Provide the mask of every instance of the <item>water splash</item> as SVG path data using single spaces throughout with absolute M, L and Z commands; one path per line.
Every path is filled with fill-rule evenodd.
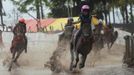
M 62 72 L 65 71 L 66 69 L 65 69 L 65 65 L 64 64 L 67 64 L 71 62 L 67 61 L 68 63 L 65 62 L 66 61 L 66 54 L 69 53 L 69 49 L 68 48 L 69 47 L 69 40 L 63 39 L 63 40 L 58 41 L 58 45 L 57 47 L 50 58 L 50 60 L 47 62 L 47 64 L 45 64 L 45 67 L 47 66 L 48 67 L 49 66 L 50 69 L 51 69 L 51 71 L 59 73 L 59 72 Z M 62 60 L 62 59 L 64 59 Z M 64 61 L 63 60 L 64 60 Z

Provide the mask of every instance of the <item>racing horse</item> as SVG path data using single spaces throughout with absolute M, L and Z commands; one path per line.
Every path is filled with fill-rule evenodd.
M 27 52 L 26 45 L 26 41 L 28 40 L 25 40 L 25 37 L 23 33 L 22 34 L 20 30 L 23 30 L 21 26 L 18 25 L 18 27 L 16 27 L 16 35 L 14 35 L 12 42 L 12 44 L 10 50 L 12 54 L 12 58 L 11 63 L 9 67 L 8 71 L 11 71 L 11 69 L 14 62 L 17 66 L 17 60 L 22 52 L 25 50 L 25 54 Z
M 83 24 L 81 28 L 83 29 L 81 29 L 81 33 L 78 39 L 78 35 L 77 37 L 79 31 L 78 30 L 74 32 L 73 31 L 73 35 L 71 39 L 70 48 L 71 57 L 70 70 L 71 71 L 75 68 L 76 68 L 79 61 L 79 57 L 80 53 L 82 56 L 81 57 L 81 61 L 79 65 L 79 69 L 84 68 L 86 59 L 88 54 L 89 54 L 92 49 L 93 39 L 91 27 L 89 24 L 85 23 L 86 24 Z M 75 59 L 75 64 L 74 62 Z
M 104 36 L 103 36 L 105 44 L 107 44 L 108 49 L 112 49 L 111 48 L 118 37 L 118 32 L 116 30 L 115 32 L 113 28 L 110 29 L 108 28 L 107 27 L 104 31 Z

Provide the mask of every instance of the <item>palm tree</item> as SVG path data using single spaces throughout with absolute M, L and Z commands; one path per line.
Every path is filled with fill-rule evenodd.
M 128 4 L 128 0 L 125 0 L 125 11 L 126 19 L 126 23 L 129 23 L 128 18 L 128 12 L 127 8 Z
M 43 7 L 42 0 L 40 0 L 40 4 L 41 10 L 41 17 L 43 20 L 44 16 L 44 12 Z
M 131 19 L 130 19 L 133 24 L 134 20 L 134 19 L 132 7 L 133 6 L 131 2 L 130 4 L 130 13 Z
M 3 14 L 2 9 L 3 11 L 3 5 L 2 0 L 0 0 L 0 12 L 1 22 L 2 27 L 3 25 L 3 30 L 4 32 L 4 27 L 3 18 Z
M 132 7 L 133 9 L 134 0 L 128 0 L 128 2 L 130 6 L 130 19 L 132 23 L 134 23 L 134 19 L 133 12 Z
M 36 17 L 37 19 L 44 18 L 43 4 L 49 4 L 48 1 L 49 0 L 24 0 L 26 1 L 20 0 L 12 0 L 14 4 L 18 5 L 18 9 L 20 12 L 27 13 L 29 11 L 36 11 Z
M 112 0 L 110 5 L 112 9 L 113 19 L 113 23 L 115 23 L 115 8 L 118 3 L 117 0 Z

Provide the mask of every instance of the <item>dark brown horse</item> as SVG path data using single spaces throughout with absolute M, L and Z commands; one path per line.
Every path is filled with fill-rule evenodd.
M 73 33 L 73 37 L 71 39 L 71 47 L 70 45 L 71 59 L 70 69 L 72 72 L 73 68 L 76 68 L 79 61 L 79 54 L 81 54 L 82 55 L 81 60 L 81 64 L 80 62 L 79 67 L 80 69 L 84 67 L 85 65 L 85 63 L 87 56 L 90 52 L 92 48 L 93 40 L 92 34 L 91 27 L 89 24 L 85 24 L 81 27 L 81 29 L 82 27 L 81 32 L 79 39 L 78 37 L 74 37 L 78 35 L 78 31 L 77 31 Z M 74 65 L 74 58 L 76 61 Z
M 26 45 L 26 40 L 25 39 L 26 35 L 25 37 L 23 33 L 19 33 L 21 32 L 19 31 L 21 27 L 17 26 L 19 27 L 15 30 L 17 31 L 15 36 L 13 37 L 12 44 L 10 50 L 12 54 L 12 60 L 10 66 L 8 70 L 11 71 L 11 70 L 13 63 L 16 63 L 17 65 L 17 60 L 22 52 L 25 50 L 25 54 L 27 52 Z
M 104 41 L 107 45 L 109 50 L 110 48 L 111 50 L 111 48 L 118 37 L 118 32 L 117 31 L 111 30 L 110 29 L 105 31 L 104 32 Z

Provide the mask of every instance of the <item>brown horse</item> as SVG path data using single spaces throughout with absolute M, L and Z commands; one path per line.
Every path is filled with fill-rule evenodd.
M 19 27 L 15 30 L 17 31 L 15 36 L 13 37 L 12 44 L 10 50 L 12 54 L 12 60 L 10 66 L 8 70 L 11 71 L 11 70 L 13 63 L 16 63 L 17 65 L 17 60 L 22 52 L 25 50 L 25 54 L 27 52 L 26 45 L 27 40 L 25 39 L 26 35 L 25 37 L 23 33 L 19 33 L 21 32 L 19 31 L 21 27 L 17 26 Z
M 13 63 L 17 63 L 17 60 L 22 52 L 25 50 L 25 52 L 27 52 L 25 48 L 26 47 L 25 42 L 26 42 L 23 35 L 18 35 L 14 36 L 12 43 L 12 45 L 10 49 L 12 54 L 12 59 L 9 69 L 10 72 L 13 64 Z
M 109 50 L 110 48 L 111 50 L 111 48 L 118 37 L 118 32 L 117 31 L 111 30 L 110 29 L 105 31 L 104 30 L 104 35 L 103 39 L 104 37 L 104 41 L 107 45 Z
M 87 56 L 90 52 L 92 48 L 93 40 L 92 34 L 91 27 L 89 24 L 85 24 L 80 28 L 82 28 L 81 31 L 80 37 L 79 38 L 77 37 L 78 33 L 78 31 L 77 31 L 73 33 L 73 37 L 71 39 L 70 49 L 71 55 L 70 72 L 71 70 L 72 72 L 73 68 L 76 68 L 79 61 L 79 54 L 81 54 L 82 55 L 81 60 L 81 64 L 80 62 L 79 67 L 80 69 L 84 67 L 85 65 L 85 63 Z M 74 63 L 74 59 L 76 60 L 75 65 Z M 73 57 L 77 57 L 75 58 Z

